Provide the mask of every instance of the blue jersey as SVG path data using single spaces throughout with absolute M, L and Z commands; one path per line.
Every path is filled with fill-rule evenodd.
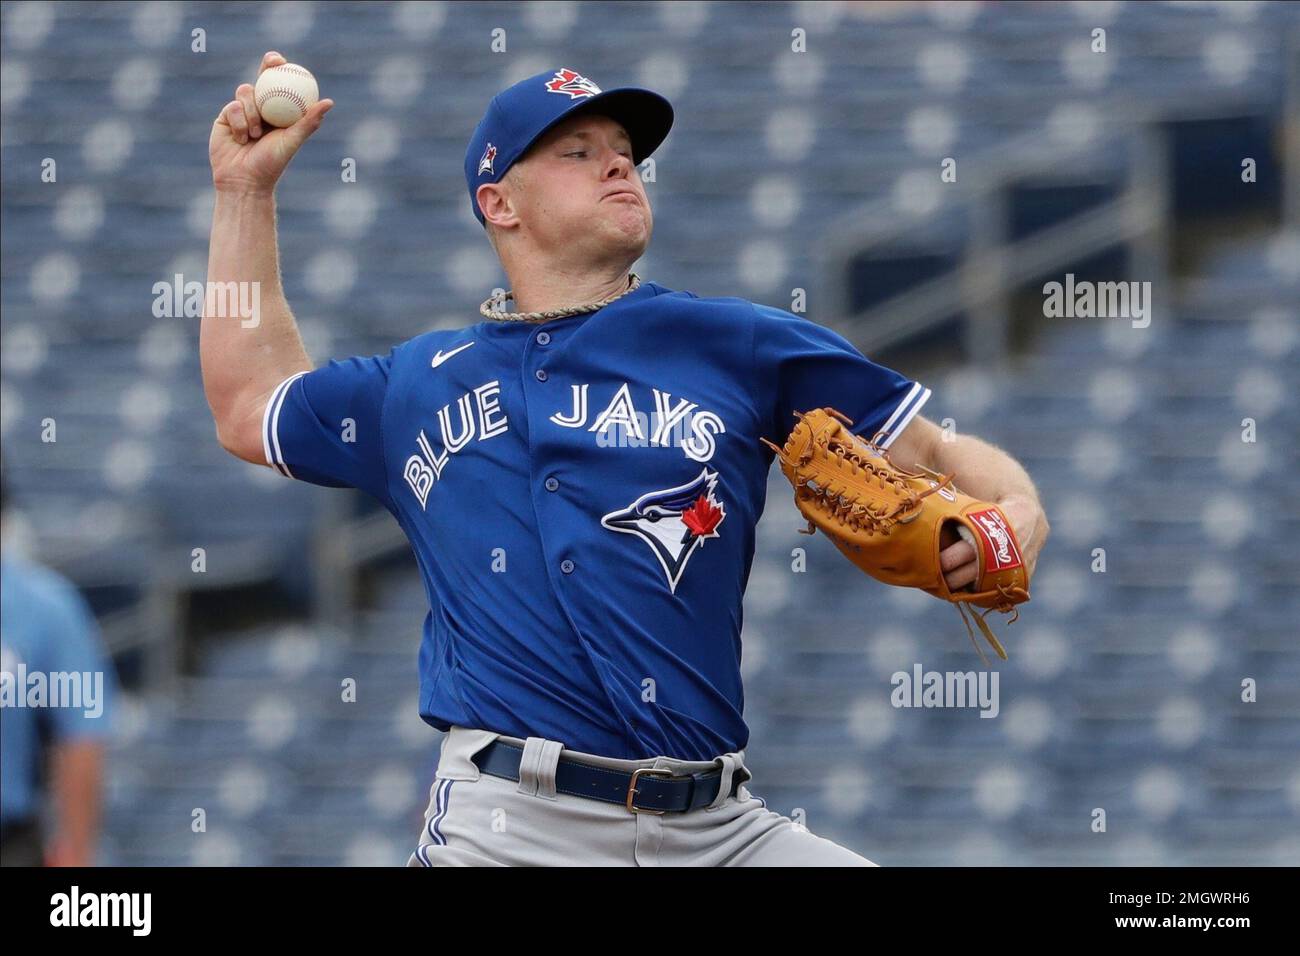
M 361 488 L 392 512 L 412 544 L 430 604 L 419 657 L 421 717 L 438 729 L 460 726 L 560 740 L 570 749 L 630 760 L 662 755 L 702 761 L 747 745 L 740 674 L 742 603 L 773 456 L 758 438 L 783 443 L 799 410 L 831 405 L 853 418 L 855 432 L 889 443 L 928 399 L 928 389 L 869 360 L 836 333 L 798 316 L 737 298 L 704 299 L 649 282 L 596 312 L 539 323 L 496 321 L 420 335 L 380 356 L 348 359 L 290 377 L 275 390 L 263 415 L 266 460 L 284 475 L 318 484 Z
M 42 738 L 52 744 L 106 737 L 110 733 L 109 700 L 116 690 L 115 673 L 101 642 L 93 614 L 73 584 L 52 570 L 6 554 L 0 562 L 0 725 L 0 823 L 9 824 L 28 820 L 40 814 L 39 776 Z

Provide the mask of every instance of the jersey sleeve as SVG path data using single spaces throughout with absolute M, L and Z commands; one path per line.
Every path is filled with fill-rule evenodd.
M 80 681 L 80 695 L 75 704 L 50 707 L 48 711 L 48 725 L 56 739 L 65 741 L 107 737 L 111 729 L 112 702 L 117 690 L 115 670 L 102 642 L 101 633 L 89 605 L 73 585 L 60 580 L 52 586 L 45 605 L 42 625 L 47 632 L 46 652 L 48 656 L 47 669 L 50 673 L 73 675 Z
M 881 433 L 880 444 L 887 449 L 931 396 L 929 389 L 893 370 L 870 361 L 847 340 L 835 332 L 812 321 L 772 307 L 753 304 L 756 315 L 753 344 L 754 360 L 759 380 L 758 389 L 763 435 L 780 446 L 795 422 L 793 412 L 831 406 L 853 420 L 852 431 L 869 440 Z
M 366 492 L 385 504 L 389 503 L 382 436 L 382 415 L 392 361 L 392 353 L 387 356 L 354 357 L 290 376 L 273 391 L 263 414 L 264 453 L 268 464 L 287 477 L 329 487 L 354 487 Z

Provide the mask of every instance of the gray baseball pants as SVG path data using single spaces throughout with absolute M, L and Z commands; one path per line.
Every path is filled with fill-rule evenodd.
M 871 866 L 877 865 L 769 809 L 741 784 L 733 797 L 728 795 L 734 773 L 747 782 L 753 776 L 744 766 L 742 750 L 702 762 L 660 757 L 631 762 L 565 750 L 560 742 L 537 738 L 519 739 L 483 730 L 454 727 L 443 738 L 440 759 L 419 843 L 407 866 Z M 685 774 L 722 768 L 723 778 L 718 797 L 711 805 L 691 811 L 660 814 L 630 812 L 625 806 L 555 792 L 555 769 L 562 749 L 567 759 L 628 772 L 641 768 L 665 769 Z M 524 749 L 518 782 L 482 773 L 470 758 L 498 737 Z

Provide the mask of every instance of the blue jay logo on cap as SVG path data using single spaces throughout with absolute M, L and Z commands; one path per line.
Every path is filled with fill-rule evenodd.
M 554 77 L 545 84 L 547 91 L 551 93 L 566 94 L 572 99 L 576 99 L 593 96 L 602 92 L 596 84 L 587 78 L 569 69 L 561 69 L 555 72 Z
M 493 165 L 497 152 L 497 147 L 489 142 L 478 164 L 477 171 L 480 176 L 484 173 L 493 174 Z

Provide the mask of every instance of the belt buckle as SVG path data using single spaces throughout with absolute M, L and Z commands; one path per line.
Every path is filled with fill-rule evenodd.
M 646 775 L 656 775 L 664 777 L 673 777 L 672 771 L 664 768 L 637 768 L 632 774 L 626 798 L 626 808 L 633 813 L 646 813 L 656 815 L 663 815 L 666 811 L 635 807 L 633 802 L 634 796 L 638 791 L 636 786 L 641 776 Z

